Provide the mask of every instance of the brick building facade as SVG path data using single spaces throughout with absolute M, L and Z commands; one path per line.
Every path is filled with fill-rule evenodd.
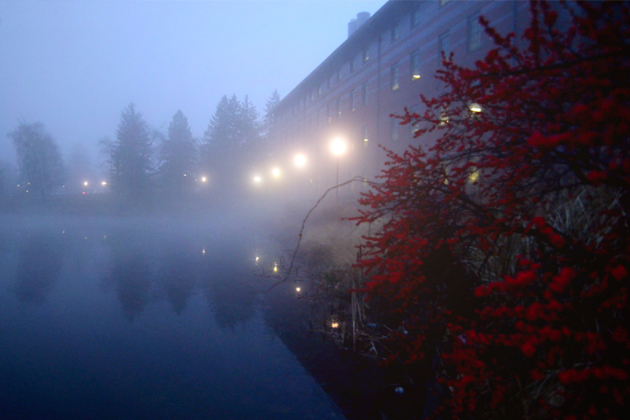
M 427 139 L 414 139 L 411 126 L 401 126 L 389 114 L 403 114 L 404 107 L 422 112 L 419 94 L 430 96 L 439 93 L 442 87 L 433 76 L 441 64 L 441 51 L 454 52 L 454 60 L 460 64 L 472 64 L 483 57 L 492 46 L 477 19 L 482 14 L 501 33 L 522 32 L 529 22 L 529 4 L 519 1 L 450 1 L 446 0 L 404 1 L 390 0 L 368 19 L 365 12 L 349 23 L 349 38 L 314 70 L 280 102 L 276 110 L 276 119 L 271 131 L 278 158 L 300 152 L 308 156 L 310 167 L 308 181 L 314 191 L 319 192 L 335 184 L 336 174 L 341 182 L 357 175 L 372 179 L 381 169 L 386 156 L 378 144 L 400 152 L 409 144 L 416 144 Z M 329 146 L 334 138 L 341 138 L 347 145 L 347 150 L 337 158 L 331 152 Z

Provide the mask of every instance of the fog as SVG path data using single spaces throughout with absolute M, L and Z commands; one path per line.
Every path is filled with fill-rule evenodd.
M 106 136 L 114 140 L 122 109 L 132 101 L 151 127 L 165 131 L 171 118 L 179 108 L 187 116 L 194 136 L 201 138 L 221 96 L 235 94 L 240 98 L 248 97 L 260 112 L 275 88 L 283 97 L 347 38 L 347 22 L 361 11 L 375 12 L 385 1 L 151 1 L 71 1 L 57 2 L 1 0 L 0 5 L 0 154 L 0 159 L 15 164 L 15 149 L 6 134 L 14 130 L 20 121 L 28 123 L 41 122 L 58 143 L 66 160 L 76 144 L 84 145 L 93 163 L 98 162 L 97 141 Z

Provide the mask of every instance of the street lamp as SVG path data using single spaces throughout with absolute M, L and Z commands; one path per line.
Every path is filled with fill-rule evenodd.
M 273 177 L 275 178 L 279 178 L 280 176 L 280 169 L 276 167 L 274 167 L 271 171 Z
M 296 166 L 301 167 L 305 166 L 306 162 L 306 156 L 302 154 L 299 154 L 294 157 L 294 162 Z
M 335 138 L 332 142 L 330 146 L 331 151 L 336 157 L 336 185 L 339 186 L 339 159 L 341 155 L 345 153 L 347 146 L 345 142 L 339 138 Z M 336 192 L 336 200 L 338 204 L 339 198 L 339 191 L 337 187 Z

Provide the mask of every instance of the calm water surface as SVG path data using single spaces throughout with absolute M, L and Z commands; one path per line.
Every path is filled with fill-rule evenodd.
M 273 254 L 268 245 L 254 241 L 251 230 L 229 220 L 197 221 L 174 221 L 170 219 L 101 219 L 0 217 L 0 419 L 339 419 L 343 417 L 292 354 L 263 322 L 255 292 L 269 283 L 254 275 L 256 255 L 260 264 L 272 264 Z

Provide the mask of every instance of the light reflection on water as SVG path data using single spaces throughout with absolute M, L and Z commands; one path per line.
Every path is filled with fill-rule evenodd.
M 14 219 L 0 225 L 0 350 L 0 419 L 56 418 L 131 419 L 204 419 L 213 418 L 308 419 L 343 418 L 292 355 L 264 324 L 253 289 L 260 280 L 250 275 L 256 264 L 244 249 L 250 243 L 228 232 L 171 225 L 156 227 L 136 222 L 61 220 L 37 222 Z

